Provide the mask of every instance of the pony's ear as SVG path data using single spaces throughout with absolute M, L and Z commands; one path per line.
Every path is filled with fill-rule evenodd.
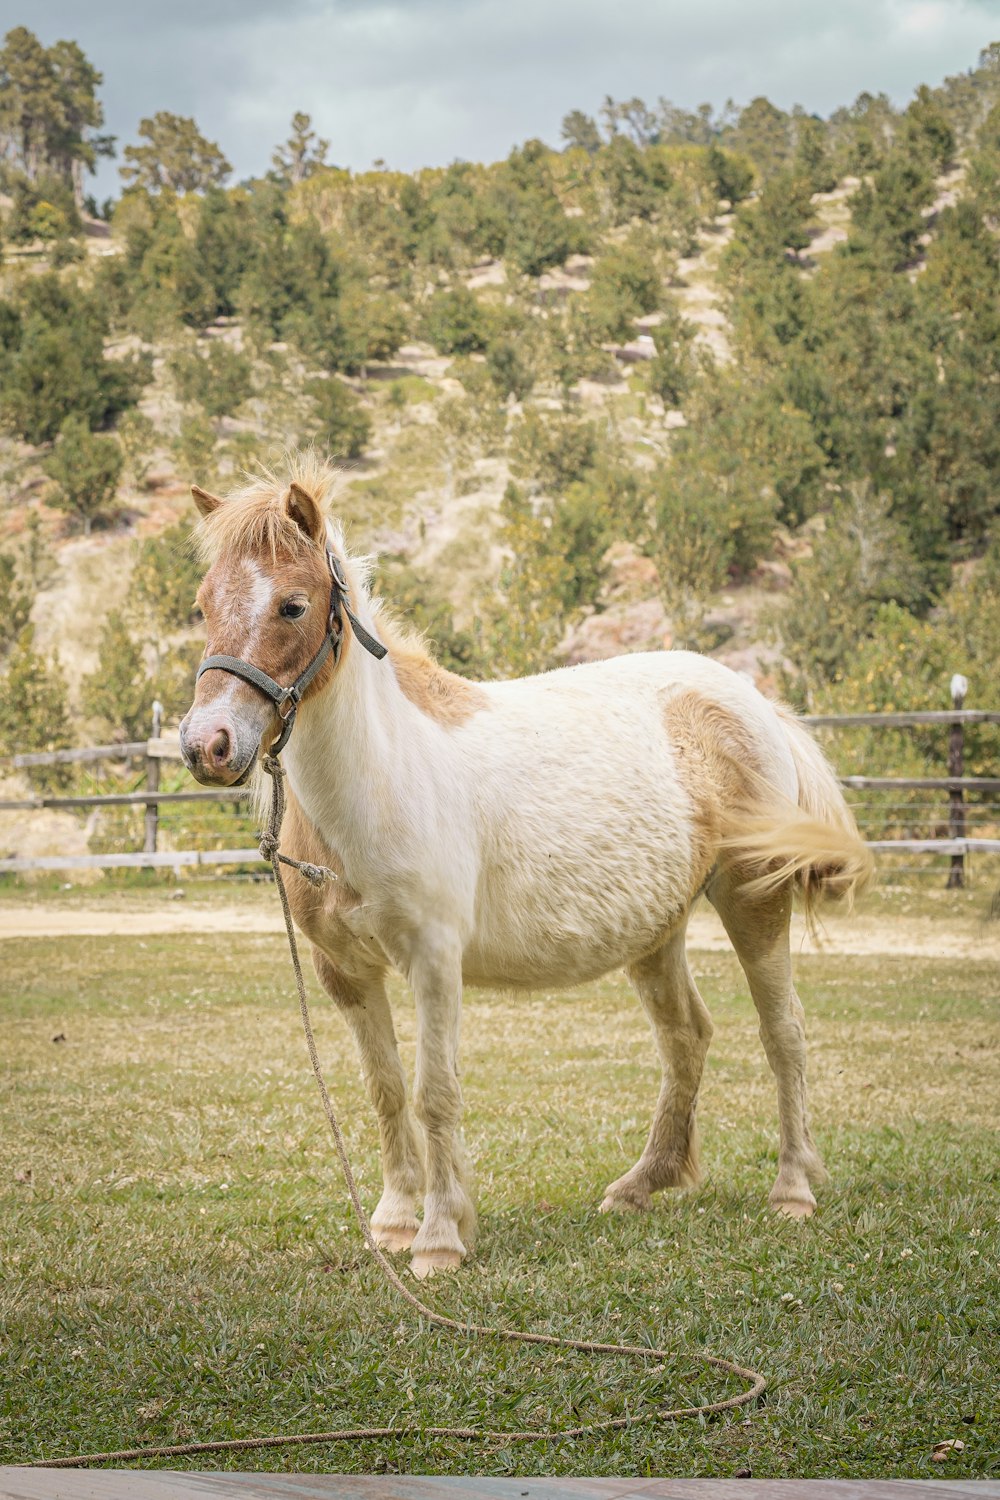
M 325 522 L 320 508 L 313 496 L 293 480 L 284 501 L 284 509 L 289 517 L 311 541 L 318 544 L 324 539 L 326 531 Z
M 196 485 L 192 485 L 191 490 L 197 509 L 202 517 L 206 518 L 219 507 L 223 504 L 222 500 Z

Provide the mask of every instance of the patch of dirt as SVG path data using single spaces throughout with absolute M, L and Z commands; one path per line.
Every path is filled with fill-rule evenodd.
M 168 935 L 191 933 L 283 933 L 283 924 L 276 896 L 272 912 L 257 903 L 220 905 L 165 901 L 163 907 L 136 909 L 126 901 L 120 907 L 101 902 L 38 906 L 0 905 L 0 940 L 62 937 Z M 799 914 L 792 919 L 792 954 L 863 955 L 990 960 L 1000 961 L 1000 924 L 991 929 L 966 915 L 930 923 L 926 918 L 861 912 L 850 917 L 829 917 L 818 942 L 810 937 Z M 695 910 L 688 931 L 689 948 L 709 952 L 729 950 L 730 943 L 714 911 L 703 903 Z

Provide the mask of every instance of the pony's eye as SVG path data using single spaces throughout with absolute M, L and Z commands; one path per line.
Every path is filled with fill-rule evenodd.
M 300 601 L 292 600 L 287 600 L 280 605 L 279 613 L 285 618 L 297 620 L 301 618 L 304 614 L 306 609 L 306 605 Z

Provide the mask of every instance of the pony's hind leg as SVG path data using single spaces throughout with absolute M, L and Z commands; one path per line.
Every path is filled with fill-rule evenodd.
M 810 1133 L 807 1117 L 804 1013 L 792 983 L 789 931 L 792 900 L 790 883 L 763 897 L 748 894 L 735 870 L 719 875 L 706 892 L 723 922 L 748 981 L 759 1018 L 759 1032 L 769 1063 L 776 1078 L 779 1120 L 779 1172 L 769 1198 L 772 1207 L 794 1217 L 809 1217 L 817 1206 L 810 1184 L 824 1180 L 826 1173 Z
M 706 1055 L 713 1031 L 711 1019 L 691 976 L 685 950 L 685 922 L 662 948 L 626 970 L 650 1020 L 664 1073 L 647 1143 L 638 1162 L 630 1171 L 609 1186 L 601 1206 L 602 1211 L 648 1209 L 652 1193 L 664 1188 L 693 1185 L 698 1179 L 698 1149 L 695 1116 L 696 1101 Z
M 384 1191 L 370 1221 L 374 1238 L 381 1247 L 392 1252 L 408 1249 L 420 1228 L 414 1207 L 417 1194 L 422 1190 L 422 1163 L 415 1128 L 407 1103 L 406 1084 L 382 976 L 376 973 L 362 981 L 346 977 L 321 950 L 314 946 L 312 954 L 317 976 L 340 1010 L 354 1036 L 365 1083 L 379 1122 Z

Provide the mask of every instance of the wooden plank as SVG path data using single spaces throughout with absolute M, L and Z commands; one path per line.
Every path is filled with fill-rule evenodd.
M 43 752 L 19 753 L 2 759 L 7 761 L 16 769 L 36 766 L 95 761 L 102 759 L 124 759 L 147 755 L 147 741 L 137 741 L 118 744 Z
M 37 858 L 12 858 L 0 860 L 0 873 L 23 873 L 35 870 L 57 870 L 117 868 L 172 868 L 176 866 L 202 866 L 233 863 L 263 863 L 257 848 L 239 849 L 122 854 L 100 854 L 77 856 L 45 856 Z
M 151 758 L 182 760 L 178 735 L 154 737 L 144 743 L 144 753 Z
M 46 856 L 35 858 L 10 858 L 0 860 L 0 873 L 26 873 L 31 871 L 118 868 L 171 868 L 185 866 L 204 866 L 235 863 L 263 863 L 257 849 L 238 849 L 122 854 L 100 854 L 77 856 Z M 1000 840 L 969 838 L 962 840 L 877 840 L 868 842 L 868 847 L 878 853 L 904 852 L 949 855 L 960 853 L 1000 853 Z
M 1000 840 L 972 838 L 962 839 L 910 840 L 905 839 L 871 840 L 867 842 L 868 847 L 875 852 L 910 852 L 949 855 L 976 853 L 1000 853 Z
M 802 721 L 814 727 L 856 726 L 861 727 L 904 727 L 922 725 L 943 725 L 957 723 L 977 724 L 1000 723 L 1000 710 L 962 710 L 953 709 L 938 711 L 893 712 L 837 715 L 801 715 Z
M 859 776 L 838 777 L 841 785 L 848 788 L 896 790 L 909 789 L 950 791 L 959 790 L 966 792 L 1000 792 L 1000 778 L 984 777 L 927 777 L 921 778 Z
M 258 1473 L 149 1470 L 60 1470 L 0 1468 L 0 1500 L 133 1500 L 182 1500 L 189 1495 L 201 1500 L 585 1500 L 732 1500 L 1000 1500 L 1000 1483 L 993 1481 L 935 1481 L 680 1479 L 491 1478 L 400 1475 L 381 1476 L 263 1472 Z
M 246 788 L 230 787 L 214 789 L 200 789 L 169 793 L 141 791 L 130 793 L 98 794 L 91 795 L 38 797 L 0 800 L 0 810 L 31 810 L 97 806 L 159 804 L 219 800 L 246 800 L 251 795 Z

